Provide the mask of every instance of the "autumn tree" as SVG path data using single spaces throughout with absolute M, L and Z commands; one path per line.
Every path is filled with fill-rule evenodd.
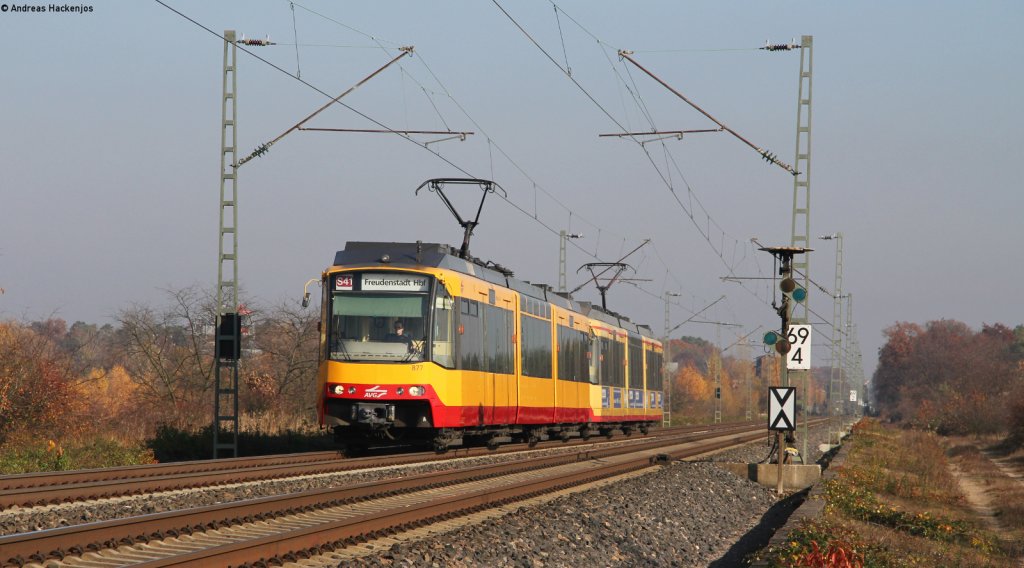
M 145 414 L 138 411 L 138 392 L 140 387 L 120 364 L 116 364 L 107 369 L 97 367 L 92 369 L 83 380 L 78 380 L 74 386 L 75 396 L 82 408 L 83 414 L 89 417 L 91 429 L 96 433 L 107 435 L 126 441 L 136 441 L 144 439 L 149 433 L 150 422 Z
M 14 322 L 0 322 L 0 445 L 11 433 L 30 430 L 35 434 L 60 437 L 76 427 L 75 399 L 72 395 L 69 377 L 70 362 L 56 344 L 66 328 L 64 321 L 51 319 L 36 325 L 25 325 Z
M 751 411 L 752 416 L 757 416 L 756 399 L 754 393 L 756 386 L 753 361 L 743 358 L 726 357 L 723 361 L 723 370 L 724 407 L 726 416 L 741 419 L 746 417 L 747 410 Z
M 96 377 L 95 370 L 110 369 L 118 364 L 116 344 L 117 332 L 110 323 L 100 326 L 79 321 L 75 321 L 68 329 L 64 335 L 59 341 L 59 346 L 71 359 L 71 374 L 79 379 L 92 380 Z
M 1014 352 L 1016 337 L 1014 332 L 1002 325 L 986 325 L 977 333 L 961 322 L 949 320 L 930 321 L 923 327 L 902 321 L 885 330 L 887 342 L 880 351 L 879 366 L 872 380 L 879 409 L 892 419 L 947 433 L 989 433 L 1004 429 L 1008 412 L 1007 400 L 1020 381 L 1019 359 Z
M 707 401 L 711 396 L 709 380 L 692 365 L 687 365 L 681 369 L 675 377 L 674 386 L 678 404 L 682 405 L 687 402 L 694 401 Z
M 708 363 L 711 353 L 715 348 L 711 343 L 701 338 L 693 337 L 684 337 L 678 340 L 674 339 L 669 341 L 670 346 L 671 360 L 679 364 L 679 368 L 690 366 L 702 373 L 707 373 L 709 368 Z

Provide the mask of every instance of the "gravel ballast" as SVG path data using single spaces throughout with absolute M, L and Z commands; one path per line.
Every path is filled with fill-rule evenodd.
M 563 496 L 538 506 L 526 506 L 510 514 L 424 540 L 407 542 L 383 549 L 380 554 L 343 562 L 340 566 L 529 566 L 733 566 L 744 552 L 733 549 L 725 561 L 719 560 L 779 502 L 773 490 L 725 472 L 712 461 L 756 462 L 762 460 L 770 450 L 765 440 L 688 462 L 676 462 L 602 488 Z M 313 476 L 224 487 L 169 492 L 165 494 L 111 499 L 88 503 L 21 509 L 15 508 L 0 512 L 0 534 L 15 533 L 285 493 L 456 467 L 454 462 L 441 462 L 437 464 Z M 811 462 L 821 457 L 816 447 L 827 438 L 826 428 L 811 430 L 808 446 Z M 474 463 L 494 463 L 517 458 L 506 455 L 468 460 Z
M 790 504 L 780 503 L 774 490 L 726 472 L 713 462 L 754 462 L 762 460 L 770 450 L 766 442 L 757 442 L 690 462 L 675 462 L 650 473 L 599 489 L 561 497 L 540 506 L 522 508 L 514 513 L 418 542 L 398 544 L 380 554 L 342 562 L 339 566 L 392 567 L 457 567 L 668 566 L 683 567 L 739 565 L 746 554 L 759 546 L 757 539 L 736 544 L 765 518 L 778 516 L 780 508 L 788 512 Z M 810 463 L 822 457 L 817 445 L 827 440 L 826 427 L 809 431 L 808 450 Z M 768 529 L 760 543 L 772 534 Z

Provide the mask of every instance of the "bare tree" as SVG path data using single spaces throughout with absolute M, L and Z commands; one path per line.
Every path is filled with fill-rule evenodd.
M 316 398 L 316 376 L 318 360 L 318 313 L 310 310 L 303 310 L 294 304 L 285 302 L 254 319 L 251 337 L 251 357 L 246 362 L 245 381 L 250 390 L 249 401 L 251 410 L 275 411 L 281 418 L 293 423 L 311 419 Z
M 212 405 L 207 402 L 212 397 L 213 361 L 212 335 L 213 303 L 209 295 L 200 293 L 196 286 L 166 291 L 171 301 L 168 307 L 161 309 L 135 303 L 115 316 L 121 327 L 119 334 L 123 361 L 132 378 L 140 385 L 143 400 L 155 419 L 182 428 L 192 428 L 209 423 Z

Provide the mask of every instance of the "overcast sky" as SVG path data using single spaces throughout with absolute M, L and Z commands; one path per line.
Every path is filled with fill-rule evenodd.
M 794 178 L 727 133 L 707 133 L 645 144 L 597 135 L 632 130 L 707 129 L 715 125 L 616 54 L 620 48 L 739 134 L 792 165 L 795 152 L 799 51 L 766 52 L 757 47 L 814 36 L 811 197 L 811 279 L 832 291 L 836 244 L 815 237 L 838 231 L 844 233 L 844 293 L 850 291 L 866 372 L 873 371 L 884 328 L 897 321 L 961 320 L 971 325 L 1024 322 L 1020 290 L 1024 275 L 1024 193 L 1021 180 L 1024 85 L 1024 4 L 1017 2 L 651 2 L 499 1 L 544 52 L 491 1 L 326 2 L 166 0 L 169 5 L 218 34 L 226 29 L 279 44 L 251 51 L 334 97 L 412 44 L 416 52 L 342 100 L 354 110 L 392 129 L 474 131 L 466 140 L 430 143 L 427 150 L 395 135 L 294 132 L 239 170 L 239 266 L 242 287 L 257 304 L 299 299 L 304 281 L 320 274 L 347 240 L 461 242 L 461 230 L 434 194 L 413 192 L 427 178 L 472 176 L 497 180 L 509 199 L 488 198 L 471 251 L 511 268 L 520 279 L 558 284 L 558 229 L 585 234 L 568 253 L 570 289 L 583 282 L 582 263 L 615 260 L 648 238 L 653 241 L 627 260 L 642 281 L 612 287 L 608 306 L 662 333 L 665 291 L 674 292 L 672 326 L 723 295 L 727 297 L 698 319 L 739 324 L 738 328 L 688 322 L 673 335 L 697 335 L 727 346 L 740 334 L 777 327 L 768 280 L 722 281 L 722 276 L 769 278 L 773 260 L 750 244 L 789 245 Z M 94 2 L 84 14 L 0 12 L 0 172 L 0 319 L 60 318 L 103 323 L 132 302 L 163 304 L 165 289 L 216 282 L 222 40 L 156 2 Z M 327 101 L 325 95 L 240 50 L 238 54 L 238 124 L 240 156 L 278 135 Z M 832 299 L 812 286 L 816 365 L 827 365 Z M 306 125 L 327 128 L 381 128 L 352 110 L 335 105 Z M 463 207 L 476 207 L 477 189 L 454 188 Z M 576 298 L 598 300 L 591 286 Z M 442 137 L 414 136 L 421 143 Z

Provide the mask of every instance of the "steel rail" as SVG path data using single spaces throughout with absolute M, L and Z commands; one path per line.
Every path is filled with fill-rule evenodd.
M 523 470 L 575 462 L 581 459 L 580 454 L 563 454 L 539 459 L 531 459 L 390 479 L 359 483 L 341 488 L 328 488 L 293 494 L 274 496 L 99 522 L 0 537 L 0 548 L 6 558 L 0 558 L 0 566 L 15 565 L 29 561 L 41 562 L 48 558 L 60 558 L 74 550 L 96 550 L 127 543 L 144 542 L 167 535 L 190 534 L 224 526 L 233 519 L 252 518 L 262 519 L 327 506 L 355 502 L 379 496 L 446 485 Z
M 269 535 L 246 541 L 235 542 L 178 556 L 163 558 L 139 564 L 139 568 L 153 568 L 173 566 L 192 567 L 215 565 L 249 566 L 254 565 L 271 565 L 281 561 L 308 556 L 410 528 L 503 505 L 512 502 L 628 473 L 658 464 L 662 458 L 651 450 L 641 452 L 631 447 L 629 452 L 618 459 L 595 460 L 578 470 L 570 473 L 561 472 L 501 488 L 479 490 L 455 497 L 447 497 L 420 504 L 371 513 L 275 535 Z M 765 434 L 760 431 L 673 450 L 667 453 L 673 457 L 687 457 L 760 438 Z
M 688 443 L 691 447 L 666 451 L 673 457 L 699 454 L 726 446 L 755 440 L 766 435 L 762 425 L 754 426 L 748 424 L 746 433 L 734 426 L 718 430 L 705 428 L 702 432 L 681 433 L 624 447 L 591 449 L 578 452 L 418 475 L 402 478 L 362 483 L 342 488 L 323 489 L 288 495 L 262 498 L 185 510 L 0 537 L 0 550 L 4 550 L 0 565 L 20 565 L 29 561 L 42 563 L 51 558 L 62 558 L 66 555 L 111 548 L 124 544 L 162 539 L 169 535 L 191 534 L 256 519 L 262 520 L 375 498 L 505 475 L 516 472 L 544 470 L 554 467 L 613 459 L 624 454 L 645 455 L 648 462 L 665 452 L 664 448 Z M 477 501 L 477 506 L 493 502 L 495 491 L 483 492 L 491 496 Z M 367 534 L 379 529 L 369 529 L 365 524 L 358 534 Z M 714 438 L 712 442 L 692 445 L 705 438 Z M 235 561 L 217 560 L 219 564 Z M 283 550 L 277 544 L 273 550 Z
M 507 444 L 495 450 L 472 448 L 452 450 L 442 456 L 432 452 L 422 452 L 346 459 L 338 452 L 313 452 L 301 454 L 183 462 L 102 469 L 12 475 L 0 477 L 0 510 L 14 506 L 24 507 L 131 495 L 149 492 L 213 486 L 249 481 L 266 480 L 321 473 L 341 472 L 367 468 L 422 463 L 436 460 L 483 456 L 554 447 L 571 447 L 596 442 L 577 439 L 566 441 L 557 440 L 539 443 L 532 447 L 527 444 Z M 651 436 L 705 430 L 708 426 L 690 426 L 656 430 Z M 643 438 L 613 438 L 617 441 Z
M 344 455 L 338 451 L 323 451 L 294 454 L 280 454 L 264 456 L 185 461 L 91 469 L 16 474 L 0 476 L 0 491 L 14 489 L 63 485 L 109 480 L 130 480 L 155 476 L 188 473 L 202 473 L 226 469 L 238 469 L 288 464 L 316 462 L 340 458 Z

